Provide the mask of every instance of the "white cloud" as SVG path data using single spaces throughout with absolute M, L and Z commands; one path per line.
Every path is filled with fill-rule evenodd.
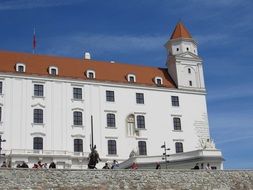
M 0 3 L 0 10 L 12 10 L 25 9 L 29 9 L 41 7 L 45 7 L 60 6 L 68 5 L 83 2 L 87 0 L 1 0 Z

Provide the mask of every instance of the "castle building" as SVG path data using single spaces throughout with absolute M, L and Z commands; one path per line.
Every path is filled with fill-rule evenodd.
M 90 146 L 93 140 L 103 162 L 115 160 L 126 163 L 130 155 L 132 159 L 139 159 L 139 165 L 143 162 L 151 163 L 157 161 L 162 161 L 163 150 L 161 146 L 165 142 L 168 149 L 169 159 L 171 164 L 181 162 L 182 167 L 191 167 L 199 158 L 206 164 L 210 162 L 214 168 L 222 169 L 222 156 L 220 151 L 216 149 L 210 137 L 206 101 L 206 92 L 204 80 L 202 59 L 198 55 L 197 44 L 183 24 L 179 22 L 176 26 L 170 38 L 165 45 L 167 52 L 166 68 L 160 68 L 144 66 L 92 60 L 89 53 L 85 53 L 83 59 L 70 58 L 23 53 L 0 51 L 0 136 L 7 141 L 2 144 L 2 153 L 5 153 L 5 159 L 14 166 L 24 161 L 31 165 L 39 160 L 48 163 L 54 161 L 58 168 L 87 168 L 87 157 L 90 151 Z

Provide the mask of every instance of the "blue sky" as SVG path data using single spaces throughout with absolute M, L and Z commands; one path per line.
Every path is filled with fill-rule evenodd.
M 0 34 L 0 49 L 23 52 L 32 52 L 32 44 L 33 26 L 36 25 L 37 53 L 81 58 L 84 51 L 90 51 L 94 60 L 113 60 L 121 62 L 165 67 L 166 52 L 163 46 L 179 20 L 182 20 L 199 45 L 199 54 L 204 60 L 205 77 L 208 94 L 207 96 L 210 128 L 212 137 L 215 141 L 217 147 L 221 149 L 226 160 L 225 168 L 253 168 L 253 77 L 252 73 L 253 69 L 252 57 L 253 49 L 253 10 L 253 0 L 179 0 L 175 1 L 163 0 L 130 0 L 126 1 L 120 0 L 109 0 L 105 1 L 99 0 L 0 0 L 0 21 L 1 27 Z

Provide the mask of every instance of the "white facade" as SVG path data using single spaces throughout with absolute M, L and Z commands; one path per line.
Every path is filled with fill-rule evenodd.
M 0 96 L 1 115 L 0 134 L 6 142 L 2 143 L 3 151 L 6 155 L 6 159 L 11 162 L 13 166 L 25 160 L 30 166 L 39 160 L 49 163 L 54 160 L 59 168 L 86 168 L 88 152 L 90 152 L 91 136 L 91 116 L 93 116 L 94 142 L 103 162 L 115 160 L 123 161 L 129 158 L 130 152 L 140 153 L 138 143 L 142 141 L 146 143 L 146 156 L 153 156 L 162 155 L 163 151 L 160 147 L 165 142 L 170 149 L 169 154 L 176 154 L 175 143 L 183 143 L 180 151 L 187 152 L 202 149 L 207 141 L 211 142 L 209 133 L 208 120 L 202 62 L 198 56 L 196 44 L 192 42 L 176 42 L 170 41 L 166 46 L 171 52 L 168 61 L 169 74 L 175 81 L 177 88 L 160 88 L 156 86 L 143 86 L 130 82 L 125 84 L 102 81 L 59 78 L 8 73 L 0 71 L 0 81 L 2 81 L 2 92 Z M 74 151 L 74 139 L 81 139 L 83 143 L 83 150 L 79 152 Z M 43 149 L 34 149 L 34 137 L 43 138 Z M 107 114 L 115 114 L 115 126 L 107 126 Z M 43 121 L 34 122 L 35 110 L 42 110 L 43 114 Z M 116 154 L 108 152 L 108 141 L 116 142 Z M 79 125 L 74 125 L 74 111 L 81 115 L 83 122 Z M 80 99 L 74 97 L 74 87 L 82 91 Z M 137 126 L 137 119 L 139 117 L 145 120 L 145 124 Z M 35 92 L 37 88 L 43 88 L 43 95 L 38 96 Z M 108 102 L 106 91 L 110 91 L 114 95 Z M 142 94 L 141 103 L 137 103 L 137 93 Z M 191 52 L 181 50 L 188 43 Z M 179 45 L 181 49 L 180 52 L 173 54 L 174 49 Z M 179 126 L 175 127 L 174 118 L 179 122 Z M 177 100 L 173 107 L 172 97 Z M 158 77 L 155 82 L 164 82 Z M 61 71 L 56 68 L 56 75 Z M 96 76 L 94 70 L 92 78 Z

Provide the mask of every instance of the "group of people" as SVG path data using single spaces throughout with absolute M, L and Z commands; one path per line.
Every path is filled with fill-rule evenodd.
M 56 168 L 56 164 L 53 162 L 50 163 L 49 168 L 47 163 L 42 164 L 44 163 L 41 163 L 41 161 L 38 161 L 38 163 L 33 165 L 33 167 L 31 168 L 38 169 L 44 169 L 51 168 L 49 169 L 53 168 L 52 169 Z
M 119 169 L 119 165 L 117 161 L 115 160 L 113 160 L 113 164 L 112 162 L 111 167 L 108 166 L 110 165 L 106 162 L 102 169 Z M 139 168 L 138 167 L 136 163 L 134 161 L 131 166 L 131 169 L 135 170 Z
M 106 162 L 102 169 L 118 169 L 119 167 L 119 165 L 117 161 L 115 160 L 113 160 L 113 164 L 112 162 L 111 167 L 108 166 L 110 165 Z
M 200 168 L 198 163 L 195 164 L 197 165 L 193 166 L 195 167 L 191 169 L 197 170 L 202 169 L 210 170 L 213 168 L 211 168 L 209 163 L 207 163 L 207 164 L 204 168 L 204 163 L 201 163 L 201 164 Z

